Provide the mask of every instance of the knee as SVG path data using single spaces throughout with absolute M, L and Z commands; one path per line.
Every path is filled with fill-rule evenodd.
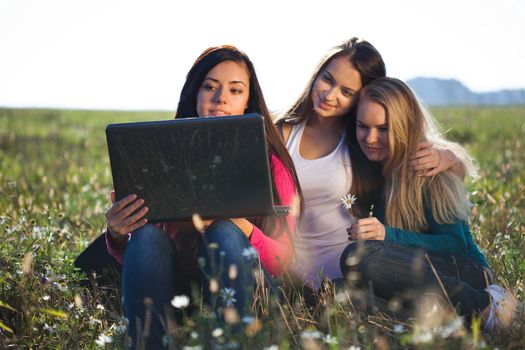
M 210 248 L 218 250 L 219 254 L 227 256 L 227 260 L 233 260 L 238 259 L 241 257 L 243 249 L 252 246 L 244 233 L 232 222 L 228 220 L 218 220 L 213 223 L 204 233 L 199 245 L 199 256 L 207 256 L 207 253 Z
M 228 220 L 217 220 L 205 231 L 204 236 L 208 243 L 216 243 L 220 246 L 236 245 L 249 244 L 249 242 L 246 236 L 241 229 L 237 227 L 234 223 Z
M 132 242 L 135 244 L 155 244 L 159 242 L 164 243 L 169 240 L 168 234 L 154 225 L 150 224 L 147 224 L 136 230 L 131 234 L 131 238 L 128 244 Z
M 156 256 L 164 251 L 171 252 L 172 248 L 171 242 L 166 232 L 151 224 L 148 224 L 132 232 L 130 239 L 127 244 L 126 251 L 126 255 L 133 254 L 135 257 L 143 255 L 149 258 L 152 256 Z
M 359 271 L 364 269 L 372 257 L 374 252 L 382 247 L 382 241 L 362 241 L 360 242 L 356 242 L 347 246 L 343 252 L 340 259 L 340 268 L 344 275 L 351 271 Z

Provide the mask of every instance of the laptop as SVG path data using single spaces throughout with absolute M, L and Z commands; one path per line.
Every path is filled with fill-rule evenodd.
M 251 217 L 287 214 L 287 207 L 274 206 L 269 164 L 263 117 L 259 114 L 248 114 L 240 116 L 234 116 L 199 118 L 185 118 L 159 121 L 111 124 L 107 126 L 106 133 L 109 156 L 115 192 L 118 200 L 132 193 L 143 199 L 149 210 L 146 216 L 149 222 L 153 222 L 190 219 L 195 212 L 203 218 L 218 218 Z

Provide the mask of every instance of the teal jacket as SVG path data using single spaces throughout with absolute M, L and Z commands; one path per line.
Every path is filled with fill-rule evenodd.
M 457 220 L 452 223 L 446 224 L 440 224 L 435 221 L 430 206 L 425 206 L 425 215 L 429 227 L 427 231 L 422 233 L 409 231 L 398 228 L 391 227 L 385 224 L 385 241 L 405 245 L 420 247 L 427 250 L 431 250 L 454 254 L 462 255 L 472 259 L 483 266 L 489 267 L 485 257 L 473 240 L 468 223 L 461 220 Z M 374 216 L 383 223 L 386 223 L 384 202 L 382 201 L 374 210 Z

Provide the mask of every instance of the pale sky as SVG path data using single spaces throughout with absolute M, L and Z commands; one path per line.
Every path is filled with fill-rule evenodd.
M 281 110 L 290 105 L 304 87 L 318 61 L 329 48 L 353 36 L 367 39 L 380 51 L 387 65 L 387 74 L 405 80 L 418 76 L 458 79 L 473 91 L 481 92 L 507 88 L 525 88 L 525 1 L 517 0 L 405 0 L 340 0 L 266 0 L 262 1 L 158 0 L 0 0 L 0 106 L 106 109 L 156 109 L 174 111 L 185 76 L 196 57 L 207 47 L 222 44 L 232 44 L 245 51 L 253 61 L 270 110 Z

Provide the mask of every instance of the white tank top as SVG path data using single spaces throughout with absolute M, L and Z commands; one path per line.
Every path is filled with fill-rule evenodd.
M 294 241 L 296 256 L 295 262 L 291 267 L 292 273 L 306 281 L 309 286 L 318 289 L 325 277 L 331 280 L 343 277 L 339 263 L 341 254 L 348 244 L 348 235 L 346 230 L 354 220 L 352 215 L 342 205 L 341 198 L 350 191 L 351 179 L 351 173 L 349 153 L 344 141 L 344 135 L 334 150 L 329 154 L 323 157 L 311 160 L 302 158 L 299 151 L 299 146 L 305 126 L 305 122 L 292 127 L 290 135 L 286 145 L 294 163 L 302 190 L 304 198 L 304 211 Z

